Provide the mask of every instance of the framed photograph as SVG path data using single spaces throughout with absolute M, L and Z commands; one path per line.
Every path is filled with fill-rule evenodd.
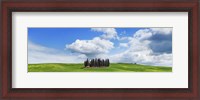
M 164 100 L 168 99 L 173 100 L 200 100 L 199 89 L 199 72 L 199 22 L 199 12 L 198 0 L 166 0 L 143 0 L 139 1 L 135 0 L 127 0 L 123 1 L 119 0 L 114 1 L 110 0 L 96 1 L 92 1 L 88 0 L 84 1 L 75 0 L 57 1 L 57 2 L 49 0 L 41 1 L 24 1 L 18 0 L 16 1 L 2 1 L 2 8 L 1 44 L 1 85 L 2 99 L 56 99 L 119 99 L 124 100 L 128 99 L 143 100 Z

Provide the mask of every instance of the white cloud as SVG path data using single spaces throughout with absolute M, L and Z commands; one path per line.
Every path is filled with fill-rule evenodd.
M 87 58 L 84 58 L 84 55 L 73 56 L 71 55 L 66 55 L 65 53 L 61 53 L 61 52 L 55 49 L 50 48 L 43 46 L 39 45 L 29 41 L 28 44 L 28 62 L 29 64 L 36 63 L 78 63 L 76 62 L 83 63 L 81 62 Z
M 101 37 L 105 39 L 118 39 L 118 36 L 116 31 L 115 28 L 91 28 L 91 30 L 96 32 L 100 32 L 104 33 Z
M 172 34 L 172 28 L 147 28 L 145 29 L 141 29 L 136 32 L 133 36 L 135 38 L 139 39 L 140 40 L 149 39 L 151 37 L 157 35 L 155 34 L 166 35 Z
M 150 28 L 151 31 L 158 34 L 165 34 L 165 35 L 173 33 L 172 32 L 172 28 Z
M 120 41 L 129 40 L 129 41 L 132 40 L 133 37 L 119 37 L 119 39 Z
M 115 60 L 116 58 L 115 62 L 124 62 L 131 63 L 129 62 L 134 63 L 141 63 L 141 64 L 145 62 L 143 61 L 148 62 L 151 58 L 151 54 L 154 52 L 149 48 L 148 44 L 150 43 L 147 41 L 140 41 L 137 39 L 131 39 L 133 40 L 129 41 L 129 43 L 128 43 L 130 47 L 125 51 L 121 53 L 114 55 Z
M 72 43 L 66 45 L 66 49 L 76 53 L 69 54 L 63 53 L 55 49 L 43 46 L 30 42 L 28 42 L 28 63 L 81 63 L 86 59 L 92 57 L 98 57 L 104 59 L 109 58 L 111 62 L 112 62 L 135 63 L 159 66 L 172 66 L 172 53 L 168 53 L 164 52 L 160 53 L 156 53 L 152 48 L 151 46 L 153 42 L 153 37 L 158 36 L 156 41 L 156 44 L 157 43 L 155 47 L 161 48 L 162 44 L 160 46 L 159 43 L 165 43 L 167 42 L 157 42 L 158 41 L 165 41 L 164 39 L 159 36 L 165 36 L 163 37 L 170 36 L 171 33 L 172 35 L 172 28 L 148 28 L 139 30 L 131 37 L 123 37 L 119 38 L 115 29 L 113 28 L 94 28 L 90 30 L 92 30 L 98 32 L 103 32 L 104 34 L 100 37 L 96 37 L 91 40 L 80 40 L 78 39 Z M 110 39 L 114 39 L 118 38 L 118 42 L 123 41 L 123 43 L 119 43 L 119 47 L 123 47 L 121 52 L 115 53 L 116 54 L 109 53 L 114 47 L 114 43 L 109 40 Z M 172 40 L 167 40 L 170 41 Z
M 122 37 L 117 40 L 122 41 L 123 41 L 123 43 L 119 43 L 120 48 L 121 47 L 125 47 L 126 49 L 120 53 L 114 54 L 108 54 L 109 51 L 113 48 L 114 48 L 114 44 L 110 41 L 104 38 L 96 37 L 94 39 L 90 40 L 77 40 L 73 43 L 68 45 L 66 45 L 66 48 L 74 52 L 81 53 L 79 54 L 84 54 L 88 57 L 90 57 L 109 58 L 111 62 L 119 62 L 134 63 L 151 65 L 160 66 L 172 66 L 172 54 L 170 53 L 163 53 L 157 54 L 151 47 L 151 46 L 153 42 L 152 38 L 158 35 L 158 39 L 160 42 L 159 38 L 164 35 L 165 38 L 167 34 L 167 36 L 173 33 L 171 28 L 164 29 L 162 28 L 147 28 L 145 29 L 141 29 L 136 32 L 132 37 Z M 107 29 L 96 28 L 91 30 L 101 32 L 104 32 L 103 36 L 108 33 L 117 33 L 112 29 L 108 31 Z M 106 36 L 110 38 L 110 39 L 114 37 L 114 35 L 111 36 Z M 125 40 L 129 42 L 124 42 L 124 39 Z M 161 46 L 157 44 L 155 44 L 159 46 L 158 48 Z
M 157 54 L 156 51 L 155 53 L 151 47 L 152 43 L 151 37 L 152 38 L 158 34 L 164 35 L 168 35 L 172 34 L 172 28 L 166 28 L 168 29 L 162 28 L 154 28 L 152 29 L 144 29 L 138 30 L 134 35 L 133 33 L 133 37 L 129 37 L 129 42 L 127 43 L 122 43 L 119 45 L 123 46 L 127 45 L 130 47 L 126 50 L 120 53 L 112 55 L 110 55 L 111 62 L 121 62 L 134 63 L 143 64 L 159 66 L 172 66 L 172 53 L 163 53 Z M 128 37 L 125 38 L 128 39 Z M 159 48 L 161 47 L 156 47 Z
M 120 43 L 119 45 L 120 47 L 124 47 L 127 48 L 128 46 L 128 44 L 126 43 Z
M 142 40 L 150 38 L 153 34 L 150 30 L 151 29 L 143 29 L 139 30 L 132 36 L 137 39 Z
M 117 62 L 132 63 L 142 64 L 147 65 L 162 66 L 172 66 L 172 54 L 167 54 L 153 55 L 150 53 L 148 52 L 150 51 L 135 52 L 125 51 L 125 52 L 118 54 L 110 56 L 111 60 L 110 58 L 111 62 Z
M 66 47 L 67 49 L 72 51 L 75 52 L 83 54 L 86 54 L 88 56 L 95 55 L 103 53 L 107 53 L 115 46 L 113 46 L 114 44 L 108 40 L 102 39 L 98 37 L 96 37 L 91 40 L 77 40 L 71 44 L 68 45 L 67 43 Z

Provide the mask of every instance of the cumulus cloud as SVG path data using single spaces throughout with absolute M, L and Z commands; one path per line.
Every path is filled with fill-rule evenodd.
M 172 54 L 167 54 L 153 55 L 147 51 L 137 52 L 139 53 L 135 52 L 128 51 L 118 54 L 110 56 L 111 60 L 111 62 L 117 62 L 130 63 L 134 63 L 147 65 L 162 66 L 172 66 Z M 142 54 L 143 53 L 145 54 Z
M 135 63 L 151 65 L 162 66 L 172 66 L 172 28 L 166 28 L 168 29 L 162 28 L 156 28 L 150 29 L 152 28 L 148 28 L 146 29 L 142 29 L 138 30 L 134 35 L 133 33 L 133 37 L 129 37 L 131 38 L 127 44 L 130 47 L 126 50 L 120 53 L 116 54 L 110 56 L 112 62 L 120 62 Z M 125 44 L 121 44 L 121 46 L 124 45 L 126 45 Z
M 111 62 L 117 62 L 134 63 L 143 64 L 147 65 L 164 66 L 172 66 L 172 54 L 170 53 L 155 54 L 151 48 L 149 46 L 149 42 L 145 41 L 142 41 L 142 42 L 138 40 L 133 40 L 129 42 L 130 46 L 128 49 L 123 52 L 116 54 L 110 56 L 111 60 Z
M 69 51 L 73 53 L 68 53 L 67 53 L 51 48 L 45 46 L 39 45 L 30 41 L 28 43 L 28 62 L 29 64 L 34 63 L 81 63 L 86 59 L 91 57 L 92 58 L 96 57 L 99 58 L 106 59 L 104 58 L 109 58 L 112 63 L 116 62 L 129 63 L 134 63 L 150 65 L 161 66 L 172 66 L 172 28 L 149 28 L 141 29 L 134 33 L 133 34 L 133 35 L 129 37 L 125 35 L 121 35 L 122 37 L 117 36 L 117 31 L 113 28 L 92 28 L 91 31 L 98 32 L 102 32 L 103 34 L 90 40 L 81 40 L 77 39 L 77 40 L 70 44 L 66 44 L 65 49 L 69 52 Z M 119 45 L 119 48 L 115 47 Z M 111 51 L 115 49 L 113 52 Z
M 128 47 L 128 44 L 126 43 L 120 43 L 119 46 L 122 47 Z
M 91 40 L 81 40 L 77 39 L 76 41 L 71 44 L 67 44 L 66 47 L 67 49 L 73 51 L 71 52 L 75 52 L 87 55 L 88 56 L 92 56 L 103 53 L 108 53 L 110 49 L 111 50 L 114 46 L 114 45 L 111 41 L 104 39 L 98 38 L 100 37 L 96 37 Z
M 133 38 L 137 39 L 141 41 L 147 40 L 145 41 L 150 41 L 150 44 L 149 45 L 154 52 L 157 53 L 171 53 L 172 49 L 172 28 L 149 28 L 145 29 L 141 29 L 136 32 L 133 36 Z
M 149 61 L 151 58 L 151 56 L 150 55 L 154 52 L 149 48 L 148 44 L 150 43 L 147 41 L 140 41 L 137 39 L 133 39 L 127 43 L 131 46 L 126 50 L 125 51 L 120 53 L 113 56 L 113 57 L 118 59 L 114 60 L 114 62 L 122 62 L 133 63 L 137 63 L 135 62 L 140 63 L 149 62 Z
M 152 33 L 150 29 L 141 29 L 137 31 L 133 36 L 134 38 L 140 40 L 144 40 L 149 38 L 155 33 Z
M 128 41 L 132 40 L 133 37 L 119 37 L 120 42 L 121 41 L 128 40 Z
M 157 34 L 163 34 L 167 35 L 172 33 L 172 28 L 150 28 L 151 31 Z
M 157 35 L 158 36 L 165 36 L 173 34 L 172 33 L 172 28 L 147 28 L 145 29 L 141 29 L 137 31 L 134 35 L 134 38 L 140 39 L 141 40 L 148 39 L 152 37 L 155 37 Z M 157 37 L 159 38 L 161 37 Z
M 104 33 L 101 37 L 105 39 L 118 39 L 118 36 L 116 31 L 115 28 L 91 28 L 92 31 L 96 32 L 100 32 Z
M 77 39 L 75 42 L 66 45 L 66 49 L 79 54 L 84 54 L 79 56 L 80 58 L 84 58 L 89 57 L 87 58 L 94 57 L 105 58 L 109 58 L 111 62 L 133 63 L 134 63 L 159 66 L 172 66 L 172 28 L 151 28 L 141 29 L 134 33 L 132 37 L 118 37 L 117 34 L 116 30 L 112 28 L 111 29 L 105 28 L 93 28 L 92 31 L 101 32 L 105 33 L 102 36 L 93 38 L 92 40 L 81 40 Z M 114 38 L 119 38 L 116 40 L 114 40 L 119 42 L 119 47 L 122 47 L 121 51 L 117 53 L 107 53 L 110 52 L 114 47 L 114 43 L 109 40 Z
M 82 64 L 82 60 L 86 59 L 86 56 L 82 55 L 73 56 L 71 55 L 66 55 L 65 53 L 61 53 L 61 52 L 55 49 L 46 47 L 29 41 L 28 44 L 28 62 L 29 64 L 38 63 L 74 63 L 81 62 Z

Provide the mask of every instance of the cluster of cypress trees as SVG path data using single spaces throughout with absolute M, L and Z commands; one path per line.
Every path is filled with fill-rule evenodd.
M 84 66 L 87 67 L 109 67 L 110 64 L 109 59 L 104 59 L 106 60 L 102 59 L 98 58 L 99 59 L 96 58 L 94 59 L 88 60 L 88 58 L 85 62 L 84 60 Z

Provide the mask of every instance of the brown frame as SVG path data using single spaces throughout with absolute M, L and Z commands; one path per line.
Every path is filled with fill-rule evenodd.
M 2 16 L 1 20 L 2 22 L 0 38 L 0 43 L 1 49 L 0 58 L 1 56 L 0 65 L 1 69 L 0 70 L 1 75 L 0 80 L 1 90 L 1 95 L 0 99 L 43 99 L 92 99 L 129 99 L 142 100 L 146 99 L 151 100 L 167 100 L 165 99 L 174 100 L 200 100 L 200 89 L 199 82 L 200 84 L 199 56 L 199 31 L 198 27 L 199 23 L 198 17 L 199 19 L 199 4 L 198 0 L 135 0 L 87 0 L 83 1 L 79 0 L 56 0 L 56 2 L 51 0 L 14 0 L 7 0 L 2 2 Z M 86 88 L 61 88 L 57 89 L 49 88 L 28 88 L 24 89 L 20 88 L 18 89 L 14 89 L 11 87 L 12 79 L 12 16 L 12 12 L 43 12 L 47 11 L 58 12 L 66 12 L 64 11 L 73 12 L 80 12 L 87 11 L 91 12 L 95 11 L 102 12 L 106 11 L 107 12 L 144 12 L 189 12 L 189 20 L 188 18 L 189 26 L 189 44 L 188 48 L 189 54 L 189 66 L 188 64 L 189 72 L 189 88 L 157 88 L 119 88 L 92 88 L 94 89 Z

